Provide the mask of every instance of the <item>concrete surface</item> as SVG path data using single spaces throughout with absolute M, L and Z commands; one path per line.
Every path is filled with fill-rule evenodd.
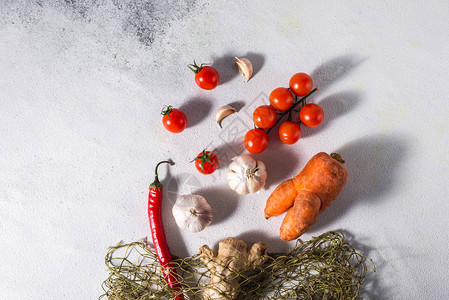
M 178 256 L 193 255 L 202 244 L 213 245 L 228 236 L 238 236 L 248 242 L 265 241 L 271 251 L 283 251 L 294 245 L 277 238 L 282 216 L 265 221 L 263 214 L 265 200 L 278 183 L 296 174 L 311 156 L 320 151 L 342 153 L 351 176 L 342 194 L 303 238 L 307 239 L 329 230 L 342 230 L 375 261 L 378 272 L 368 278 L 366 299 L 441 299 L 449 297 L 447 285 L 449 258 L 448 184 L 449 166 L 449 83 L 448 5 L 446 1 L 259 1 L 255 2 L 203 1 L 82 0 L 78 1 L 2 1 L 0 5 L 0 264 L 0 299 L 95 299 L 102 293 L 101 284 L 107 276 L 104 260 L 107 248 L 121 240 L 131 243 L 149 234 L 146 206 L 148 185 L 152 180 L 154 166 L 158 161 L 169 158 L 177 163 L 171 168 L 161 167 L 160 174 L 165 186 L 164 219 L 172 252 Z M 273 131 L 267 152 L 254 156 L 264 161 L 268 169 L 268 186 L 258 194 L 240 197 L 228 188 L 224 178 L 229 159 L 243 151 L 242 136 L 252 126 L 251 115 L 256 106 L 267 103 L 267 95 L 277 86 L 287 86 L 289 78 L 296 72 L 309 72 L 320 90 L 311 99 L 323 107 L 327 117 L 321 127 L 314 129 L 303 128 L 303 136 L 297 144 L 289 146 L 281 144 Z M 177 195 L 192 192 L 203 194 L 213 207 L 215 220 L 206 230 L 195 234 L 178 229 L 169 211 Z M 221 83 L 214 91 L 203 91 L 194 84 L 193 74 L 186 66 L 194 60 L 213 64 L 221 75 Z M 182 134 L 168 134 L 161 125 L 160 109 L 167 104 L 182 108 L 187 115 L 189 126 Z M 200 175 L 189 161 L 204 148 L 217 148 L 222 168 L 211 176 Z M 254 63 L 255 76 L 245 85 L 233 62 L 233 56 L 249 57 Z M 215 122 L 215 111 L 221 106 L 232 102 L 240 111 L 223 121 L 224 128 L 220 129 Z

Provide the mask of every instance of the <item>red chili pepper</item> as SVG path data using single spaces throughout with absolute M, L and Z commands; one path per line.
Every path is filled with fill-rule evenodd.
M 174 265 L 172 262 L 172 258 L 166 239 L 165 232 L 163 226 L 161 210 L 162 198 L 162 189 L 163 187 L 158 178 L 157 170 L 159 165 L 163 163 L 167 163 L 170 165 L 174 165 L 174 163 L 170 161 L 160 161 L 155 168 L 155 180 L 149 187 L 148 208 L 148 212 L 152 238 L 156 253 L 162 268 L 163 273 L 166 280 L 175 297 L 176 300 L 184 300 L 182 292 L 182 287 L 178 280 L 178 276 Z

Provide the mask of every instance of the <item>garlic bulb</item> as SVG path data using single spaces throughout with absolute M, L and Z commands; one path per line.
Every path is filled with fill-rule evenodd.
M 258 191 L 265 185 L 267 176 L 266 168 L 263 162 L 255 159 L 248 155 L 241 155 L 233 158 L 233 162 L 231 163 L 228 171 L 226 177 L 228 183 L 231 189 L 236 191 L 238 194 L 242 195 L 250 193 L 254 193 Z
M 178 197 L 176 202 L 173 207 L 172 210 L 173 215 L 178 226 L 183 229 L 186 229 L 192 232 L 198 232 L 202 230 L 211 223 L 213 219 L 212 210 L 211 206 L 207 202 L 203 196 L 197 195 L 183 195 Z

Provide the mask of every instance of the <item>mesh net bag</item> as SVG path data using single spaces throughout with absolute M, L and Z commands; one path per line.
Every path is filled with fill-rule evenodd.
M 207 263 L 199 254 L 181 259 L 174 257 L 174 264 L 179 275 L 179 280 L 183 288 L 182 293 L 185 299 L 203 299 L 205 289 L 216 290 L 216 295 L 220 295 L 221 299 L 360 299 L 361 288 L 368 271 L 376 271 L 373 262 L 365 256 L 357 252 L 349 243 L 345 242 L 342 234 L 335 232 L 328 232 L 305 242 L 298 240 L 295 247 L 286 253 L 270 253 L 264 258 L 263 263 L 247 262 L 245 266 L 237 269 L 232 264 L 238 257 L 231 257 L 225 260 L 217 260 Z M 99 298 L 112 300 L 121 299 L 174 299 L 175 296 L 166 283 L 156 254 L 142 241 L 128 244 L 119 244 L 109 249 L 105 259 L 109 272 L 109 276 L 103 283 L 104 294 Z M 210 282 L 214 272 L 219 269 L 231 275 L 219 277 L 215 274 L 214 285 Z M 223 286 L 229 288 L 223 292 Z M 214 264 L 213 271 L 209 264 Z

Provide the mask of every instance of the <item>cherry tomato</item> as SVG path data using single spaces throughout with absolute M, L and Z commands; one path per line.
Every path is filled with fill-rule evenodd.
M 193 160 L 195 161 L 195 165 L 198 171 L 203 174 L 210 174 L 212 173 L 217 169 L 218 165 L 218 159 L 215 153 L 208 151 L 203 150 L 202 152 L 198 154 L 196 158 Z
M 269 138 L 267 133 L 264 131 L 260 129 L 250 129 L 246 134 L 244 138 L 244 144 L 247 150 L 251 153 L 255 154 L 263 152 L 267 147 L 269 142 Z
M 310 127 L 315 127 L 319 126 L 322 122 L 324 118 L 324 114 L 323 110 L 319 105 L 311 103 L 312 104 L 307 104 L 303 107 L 301 108 L 300 113 L 300 120 L 305 126 Z
M 186 127 L 187 124 L 187 120 L 185 114 L 180 110 L 171 106 L 165 106 L 161 113 L 163 115 L 162 122 L 164 127 L 169 131 L 173 133 L 179 133 L 183 131 Z
M 291 77 L 289 84 L 292 93 L 298 96 L 304 96 L 306 95 L 311 91 L 313 87 L 313 83 L 312 79 L 308 74 L 304 73 L 297 73 Z
M 286 88 L 280 87 L 275 89 L 271 92 L 271 93 L 269 97 L 269 101 L 271 105 L 272 106 L 277 110 L 281 111 L 285 111 L 289 109 L 292 105 L 294 99 L 292 93 Z
M 188 67 L 195 73 L 195 81 L 198 86 L 203 89 L 207 90 L 211 90 L 215 88 L 218 84 L 219 82 L 219 75 L 218 73 L 213 67 L 209 66 L 202 66 L 205 64 L 200 64 L 202 65 L 198 66 L 195 61 L 194 64 L 190 64 Z
M 276 111 L 271 106 L 267 105 L 263 105 L 256 108 L 253 114 L 253 120 L 255 125 L 260 128 L 264 129 L 268 129 L 274 126 L 275 122 L 276 124 L 277 116 Z
M 291 121 L 284 121 L 279 128 L 278 132 L 280 140 L 284 143 L 287 144 L 293 144 L 297 142 L 301 136 L 301 129 L 299 124 L 295 122 Z

